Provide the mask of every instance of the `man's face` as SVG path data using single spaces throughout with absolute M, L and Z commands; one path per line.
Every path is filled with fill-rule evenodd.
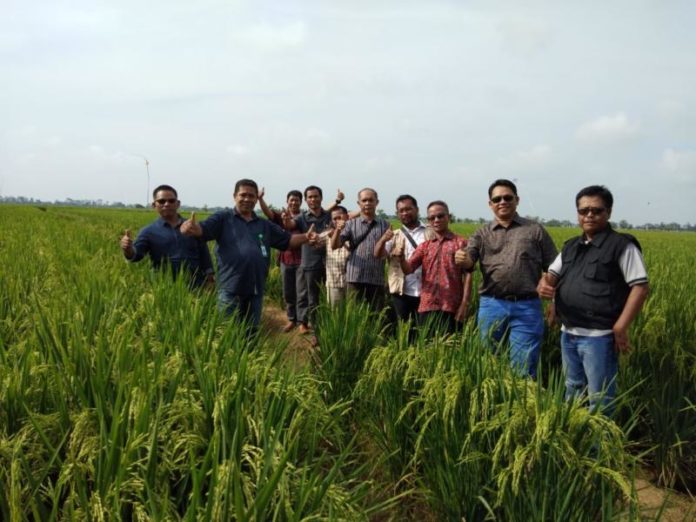
M 341 222 L 345 221 L 348 219 L 348 215 L 344 212 L 342 210 L 338 209 L 339 210 L 333 210 L 331 213 L 331 220 L 334 227 L 336 227 L 340 221 Z
M 358 198 L 358 205 L 362 214 L 368 216 L 374 216 L 376 211 L 377 206 L 379 201 L 376 196 L 374 192 L 370 190 L 364 190 L 359 193 Z
M 450 218 L 447 208 L 441 205 L 432 205 L 427 212 L 427 218 L 432 230 L 439 234 L 443 234 L 447 232 Z
M 241 185 L 238 190 L 234 195 L 235 203 L 237 208 L 241 214 L 246 215 L 252 214 L 258 198 L 258 193 L 255 187 L 247 185 Z
M 171 218 L 177 215 L 180 204 L 180 202 L 172 191 L 168 190 L 161 190 L 156 192 L 154 200 L 152 204 L 153 207 L 163 219 Z
M 595 234 L 607 228 L 611 214 L 611 209 L 608 209 L 603 199 L 598 196 L 582 196 L 577 203 L 578 218 L 578 222 L 583 231 L 587 236 L 591 237 Z
M 287 208 L 290 213 L 294 215 L 298 213 L 301 205 L 302 199 L 298 196 L 290 196 L 287 200 Z
M 320 210 L 322 202 L 322 197 L 319 191 L 315 189 L 311 189 L 306 192 L 305 198 L 307 205 L 310 210 Z
M 416 207 L 411 199 L 405 199 L 397 203 L 396 208 L 397 215 L 401 223 L 406 227 L 411 228 L 417 224 L 418 220 L 418 207 Z
M 497 186 L 493 188 L 489 202 L 489 206 L 497 219 L 504 220 L 509 220 L 513 218 L 516 212 L 517 206 L 519 202 L 519 198 L 516 196 L 511 188 L 506 186 Z

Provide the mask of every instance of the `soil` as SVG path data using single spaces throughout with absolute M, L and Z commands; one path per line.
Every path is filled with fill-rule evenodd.
M 656 519 L 657 515 L 661 513 L 659 520 L 662 522 L 683 522 L 696 520 L 696 499 L 691 498 L 684 494 L 666 489 L 656 487 L 649 481 L 650 477 L 647 472 L 643 472 L 636 479 L 635 484 L 642 516 L 652 520 Z
M 287 317 L 284 310 L 277 306 L 266 302 L 264 305 L 261 330 L 270 336 L 271 338 L 275 337 L 279 343 L 286 343 L 285 352 L 286 361 L 290 363 L 293 367 L 300 368 L 306 367 L 311 361 L 312 354 L 318 349 L 313 348 L 311 342 L 312 338 L 312 334 L 301 334 L 297 327 L 287 333 L 283 332 L 283 329 L 288 322 Z

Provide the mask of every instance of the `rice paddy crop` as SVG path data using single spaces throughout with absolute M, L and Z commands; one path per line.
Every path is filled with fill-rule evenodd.
M 548 332 L 543 352 L 542 379 L 535 383 L 513 374 L 505 362 L 482 348 L 472 320 L 461 335 L 447 339 L 422 333 L 410 344 L 406 327 L 388 334 L 382 317 L 349 300 L 336 310 L 321 306 L 317 322 L 320 347 L 305 367 L 285 363 L 285 342 L 267 330 L 253 339 L 236 323 L 219 316 L 213 293 L 194 293 L 165 273 L 152 273 L 146 263 L 126 264 L 116 244 L 123 228 L 136 229 L 153 219 L 151 213 L 134 211 L 0 206 L 4 232 L 0 239 L 0 520 L 366 520 L 370 519 L 507 520 L 642 520 L 632 476 L 639 465 L 655 472 L 656 483 L 685 491 L 696 491 L 696 285 L 692 268 L 696 235 L 636 232 L 644 247 L 653 291 L 631 333 L 634 350 L 621 359 L 619 402 L 615 421 L 590 413 L 582 403 L 563 401 L 556 333 Z M 268 299 L 278 300 L 278 270 L 271 270 Z M 575 231 L 551 230 L 558 245 Z

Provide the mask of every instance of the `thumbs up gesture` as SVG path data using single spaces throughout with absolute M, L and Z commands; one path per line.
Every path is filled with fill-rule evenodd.
M 182 223 L 180 230 L 183 235 L 197 237 L 201 237 L 203 232 L 201 226 L 197 222 L 195 212 L 192 212 L 190 218 Z
M 125 229 L 124 234 L 120 240 L 120 246 L 125 256 L 125 257 L 129 259 L 133 257 L 134 253 L 133 243 L 131 235 L 130 229 Z
M 309 244 L 314 245 L 312 246 L 316 245 L 318 239 L 318 235 L 316 231 L 315 230 L 314 224 L 312 224 L 309 228 L 306 233 L 307 240 Z
M 454 256 L 455 264 L 468 270 L 474 265 L 473 261 L 469 255 L 466 248 L 461 248 L 455 252 Z
M 336 203 L 339 204 L 345 199 L 345 195 L 341 190 L 340 187 L 338 190 L 337 188 Z
M 391 223 L 388 228 L 385 232 L 382 237 L 382 239 L 384 242 L 392 240 L 394 237 L 394 233 Z

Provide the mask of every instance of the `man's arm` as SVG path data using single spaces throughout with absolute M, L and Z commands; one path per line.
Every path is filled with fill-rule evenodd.
M 387 253 L 387 249 L 385 247 L 388 242 L 394 239 L 394 232 L 390 224 L 390 226 L 386 231 L 379 239 L 375 244 L 374 255 L 377 259 L 386 257 Z
M 314 223 L 309 228 L 306 233 L 296 234 L 291 235 L 289 242 L 288 248 L 293 249 L 299 248 L 303 243 L 309 243 L 316 246 L 318 235 L 314 230 Z
M 339 189 L 341 188 L 337 189 L 337 193 L 335 201 L 328 207 L 327 206 L 326 211 L 330 213 L 334 208 L 340 205 L 345 198 L 345 194 Z
M 455 315 L 455 320 L 459 322 L 464 322 L 468 314 L 468 310 L 471 297 L 473 278 L 472 271 L 465 271 L 463 277 L 463 293 L 462 300 L 460 304 L 459 308 Z
M 631 349 L 628 334 L 628 330 L 632 322 L 640 311 L 649 293 L 649 287 L 648 283 L 643 283 L 632 286 L 621 314 L 612 328 L 614 335 L 616 349 L 621 353 L 627 353 Z
M 258 202 L 261 209 L 264 214 L 269 220 L 274 221 L 275 215 L 274 211 L 267 205 L 264 198 L 265 194 L 265 188 L 262 187 L 258 194 Z

